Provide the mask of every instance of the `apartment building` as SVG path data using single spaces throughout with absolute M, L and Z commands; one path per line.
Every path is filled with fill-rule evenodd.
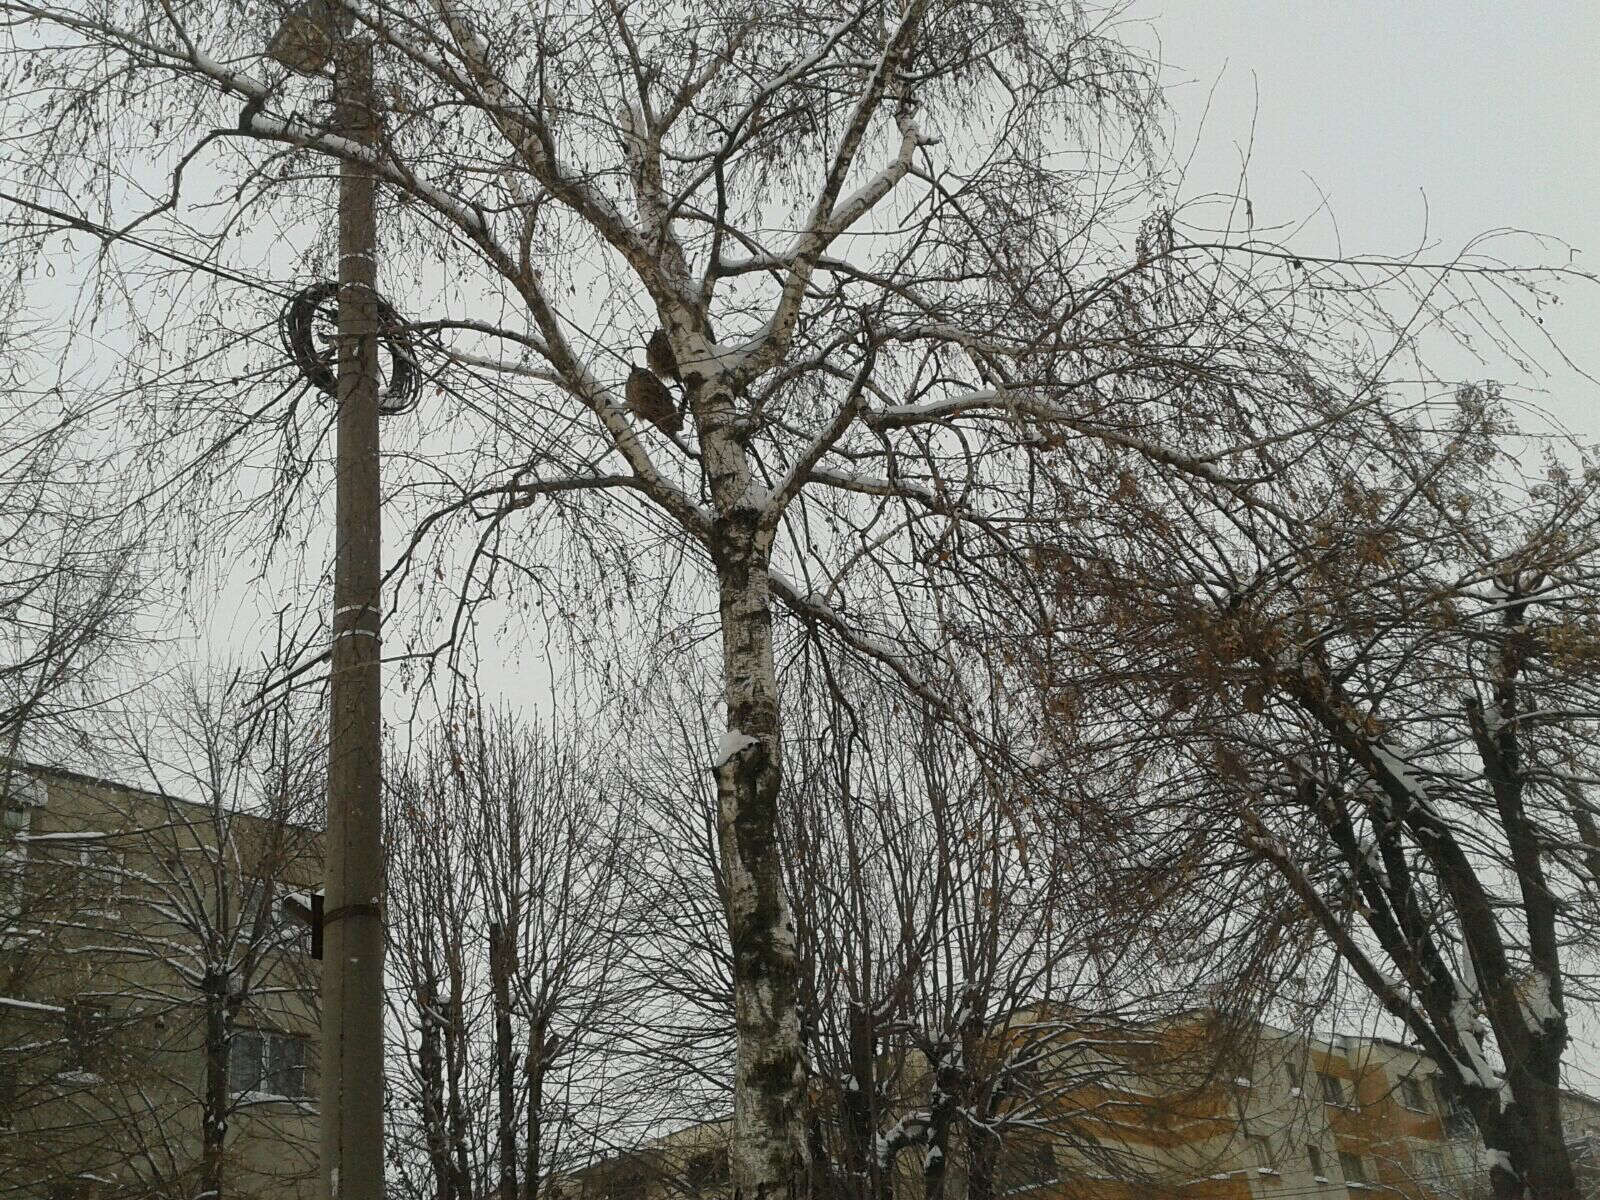
M 321 880 L 319 835 L 295 819 L 295 798 L 281 797 L 271 811 L 238 812 L 63 771 L 16 764 L 0 770 L 0 1104 L 0 1200 L 112 1200 L 216 1194 L 216 1200 L 311 1200 L 316 1166 L 316 968 L 308 926 L 297 918 Z
M 1249 1197 L 1318 1198 L 1389 1196 L 1427 1200 L 1489 1196 L 1483 1147 L 1469 1114 L 1446 1094 L 1433 1063 L 1414 1048 L 1389 1039 L 1348 1035 L 1311 1038 L 1265 1029 L 1248 1074 L 1220 1080 L 1202 1093 L 1212 1104 L 1212 1119 L 1190 1126 L 1194 1140 L 1181 1159 L 1194 1167 L 1214 1167 L 1206 1177 L 1187 1180 L 1175 1194 L 1244 1200 Z M 1573 1091 L 1564 1098 L 1575 1154 L 1600 1123 L 1600 1102 Z
M 1247 1068 L 1217 1069 L 1227 1059 L 1204 1051 L 1198 1040 L 1210 1036 L 1213 1025 L 1198 1014 L 1153 1027 L 1104 1027 L 1052 1047 L 1049 1066 L 1064 1086 L 1037 1090 L 1051 1098 L 1005 1131 L 983 1187 L 971 1188 L 962 1153 L 953 1147 L 943 1194 L 953 1200 L 976 1195 L 1008 1200 L 1351 1200 L 1489 1200 L 1484 1148 L 1468 1115 L 1445 1095 L 1432 1062 L 1401 1042 L 1358 1036 L 1313 1037 L 1263 1027 L 1251 1042 Z M 633 1153 L 608 1158 L 561 1180 L 553 1190 L 559 1200 L 655 1200 L 728 1195 L 727 1122 L 692 1125 Z M 1565 1123 L 1585 1194 L 1600 1198 L 1600 1101 L 1573 1091 L 1564 1097 Z M 923 1150 L 914 1145 L 896 1157 L 883 1194 L 904 1200 L 924 1195 Z M 1025 1021 L 995 1035 L 1000 1039 L 1015 1036 Z M 866 1194 L 848 1184 L 846 1194 Z

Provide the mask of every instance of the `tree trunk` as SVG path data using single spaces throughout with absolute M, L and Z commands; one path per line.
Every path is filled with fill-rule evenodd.
M 880 1170 L 876 1145 L 877 1135 L 876 1024 L 869 999 L 851 1005 L 849 1031 L 850 1079 L 842 1100 L 842 1117 L 845 1169 L 850 1175 L 850 1194 L 861 1200 L 888 1200 L 882 1181 L 887 1173 Z M 863 952 L 863 997 L 870 996 L 871 961 L 869 949 Z
M 966 1193 L 967 1200 L 993 1200 L 995 1193 L 995 1177 L 1001 1143 L 999 1138 L 987 1129 L 971 1123 L 966 1131 L 968 1179 Z
M 528 1037 L 529 1044 L 524 1066 L 524 1099 L 526 1114 L 522 1200 L 538 1200 L 542 1170 L 541 1153 L 543 1082 L 550 1045 L 544 1021 L 529 1022 Z
M 966 993 L 966 1019 L 961 1026 L 961 1045 L 965 1070 L 966 1106 L 974 1118 L 966 1122 L 967 1168 L 966 1200 L 994 1200 L 995 1178 L 1001 1142 L 993 1131 L 999 1120 L 1002 1097 L 991 1073 L 976 1072 L 974 1068 L 983 1050 L 983 1041 L 989 1033 L 982 993 L 973 988 Z M 972 1077 L 978 1074 L 988 1074 L 981 1080 Z
M 1562 1004 L 1562 974 L 1556 897 L 1545 874 L 1543 834 L 1527 812 L 1522 724 L 1517 719 L 1522 706 L 1521 675 L 1528 646 L 1523 628 L 1527 606 L 1525 601 L 1508 605 L 1502 613 L 1503 631 L 1494 683 L 1492 723 L 1477 700 L 1467 702 L 1466 715 L 1496 803 L 1522 897 L 1527 934 L 1530 972 L 1525 978 L 1511 975 L 1501 955 L 1488 959 L 1499 966 L 1499 978 L 1483 980 L 1484 994 L 1506 1067 L 1506 1086 L 1512 1096 L 1503 1124 L 1515 1130 L 1519 1153 L 1511 1161 L 1531 1200 L 1578 1200 L 1576 1181 L 1560 1122 L 1560 1061 L 1570 1036 Z M 1463 930 L 1478 935 L 1471 948 L 1499 936 L 1497 927 Z M 1542 990 L 1535 1000 L 1525 989 Z
M 748 472 L 741 450 L 724 442 L 709 458 L 718 500 L 736 492 L 738 499 L 722 510 L 713 555 L 718 575 L 728 733 L 715 774 L 719 803 L 718 835 L 727 888 L 727 918 L 732 954 L 737 1047 L 731 1163 L 733 1183 L 740 1200 L 759 1200 L 806 1193 L 810 1187 L 805 1111 L 805 1080 L 797 1006 L 798 969 L 794 926 L 783 884 L 777 832 L 777 808 L 781 771 L 777 686 L 771 638 L 771 603 L 766 549 L 756 531 L 758 511 L 742 499 Z
M 1523 1200 L 1526 1196 L 1523 1181 L 1512 1164 L 1526 1157 L 1527 1142 L 1508 1109 L 1502 1115 L 1498 1106 L 1498 1097 L 1491 1096 L 1486 1100 L 1473 1105 L 1479 1130 L 1488 1152 L 1488 1176 L 1493 1197 L 1497 1200 Z M 1488 1111 L 1488 1106 L 1493 1106 L 1493 1111 Z
M 229 1094 L 228 1057 L 228 1021 L 226 1003 L 227 975 L 213 968 L 208 970 L 202 984 L 206 1014 L 206 1077 L 202 1121 L 202 1162 L 201 1195 L 214 1200 L 223 1200 L 224 1160 Z
M 467 1141 L 468 1127 L 462 1093 L 462 1077 L 468 1057 L 464 1027 L 464 983 L 461 970 L 459 942 L 447 943 L 451 993 L 448 1026 L 444 1039 L 447 1077 L 446 1097 L 449 1149 L 455 1180 L 453 1193 L 457 1200 L 473 1200 L 474 1194 Z
M 1581 1200 L 1560 1122 L 1559 1089 L 1557 1085 L 1539 1086 L 1530 1079 L 1532 1064 L 1523 1064 L 1508 1074 L 1508 1084 L 1523 1095 L 1502 1108 L 1500 1094 L 1480 1090 L 1471 1106 L 1489 1156 L 1489 1176 L 1495 1200 Z
M 1547 1046 L 1536 1045 L 1526 1060 L 1508 1067 L 1508 1078 L 1514 1098 L 1507 1110 L 1509 1121 L 1519 1127 L 1523 1153 L 1514 1163 L 1521 1168 L 1527 1196 L 1532 1200 L 1579 1200 L 1580 1194 L 1561 1124 L 1559 1080 L 1560 1048 L 1551 1051 Z
M 431 976 L 419 987 L 420 1032 L 418 1062 L 422 1083 L 422 1120 L 428 1155 L 433 1175 L 436 1200 L 456 1200 L 445 1115 L 443 1062 L 438 994 Z
M 497 1101 L 498 1167 L 498 1200 L 517 1200 L 517 1168 L 514 1047 L 513 1043 L 510 996 L 510 978 L 513 952 L 505 927 L 492 922 L 489 926 L 489 960 L 494 1016 L 494 1069 Z
M 1466 705 L 1466 719 L 1494 796 L 1522 899 L 1533 978 L 1526 977 L 1507 952 L 1493 897 L 1472 857 L 1411 792 L 1411 785 L 1378 760 L 1365 737 L 1353 732 L 1345 714 L 1349 700 L 1325 683 L 1306 684 L 1306 676 L 1288 676 L 1292 698 L 1327 728 L 1386 794 L 1395 820 L 1409 829 L 1419 845 L 1428 846 L 1434 872 L 1457 917 L 1487 1017 L 1506 1068 L 1504 1087 L 1467 1086 L 1465 1096 L 1491 1155 L 1490 1176 L 1495 1196 L 1504 1200 L 1577 1200 L 1576 1181 L 1559 1122 L 1559 1067 L 1568 1036 L 1561 1004 L 1561 970 L 1555 900 L 1544 874 L 1540 837 L 1526 815 L 1516 682 L 1519 663 L 1508 640 L 1495 685 L 1496 722 L 1490 723 L 1475 700 Z M 1424 1044 L 1442 1041 L 1453 1053 L 1462 1047 L 1455 1012 L 1459 987 L 1439 967 L 1437 954 L 1420 962 L 1404 956 L 1427 943 L 1416 936 L 1419 920 L 1408 915 L 1408 928 L 1385 939 L 1392 961 L 1435 983 L 1421 993 L 1427 1019 L 1408 1018 L 1412 1031 Z M 1530 1008 L 1523 990 L 1544 980 L 1538 1012 Z M 1345 859 L 1355 866 L 1361 860 L 1346 823 Z M 1406 895 L 1390 895 L 1395 913 L 1416 913 Z M 1502 1090 L 1511 1098 L 1502 1108 Z
M 929 1119 L 923 1175 L 923 1200 L 944 1200 L 951 1135 L 963 1089 L 963 1066 L 958 1046 L 944 1037 L 935 1046 L 933 1058 L 933 1084 L 928 1107 Z

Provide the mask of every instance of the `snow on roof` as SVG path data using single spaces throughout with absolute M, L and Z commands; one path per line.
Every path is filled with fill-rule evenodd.
M 162 803 L 175 804 L 205 810 L 208 814 L 214 809 L 211 803 L 135 786 L 111 779 L 56 766 L 19 759 L 7 760 L 0 756 L 0 770 L 8 770 L 22 778 L 56 780 L 109 790 Z M 318 827 L 300 822 L 285 820 L 245 809 L 228 809 L 227 816 L 237 815 L 256 820 L 266 820 L 309 833 L 322 833 Z M 41 795 L 36 804 L 43 805 L 44 801 Z

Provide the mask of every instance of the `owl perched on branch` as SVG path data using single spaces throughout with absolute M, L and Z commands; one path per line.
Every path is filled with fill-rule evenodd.
M 659 377 L 676 381 L 682 380 L 670 339 L 664 330 L 658 329 L 651 334 L 645 347 L 647 366 Z
M 677 434 L 683 429 L 683 416 L 671 392 L 651 371 L 635 366 L 631 370 L 625 386 L 626 405 L 632 413 L 669 434 Z

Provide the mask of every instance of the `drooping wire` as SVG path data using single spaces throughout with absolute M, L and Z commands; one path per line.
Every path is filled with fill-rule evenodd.
M 294 293 L 280 313 L 279 329 L 283 347 L 303 377 L 327 396 L 337 395 L 336 350 L 332 344 L 318 345 L 315 333 L 318 320 L 336 324 L 339 283 L 323 280 L 311 284 Z M 379 414 L 386 416 L 402 415 L 415 407 L 421 394 L 422 374 L 405 329 L 405 323 L 396 309 L 381 296 L 374 296 L 379 324 L 378 337 L 390 356 L 389 381 L 379 400 Z

